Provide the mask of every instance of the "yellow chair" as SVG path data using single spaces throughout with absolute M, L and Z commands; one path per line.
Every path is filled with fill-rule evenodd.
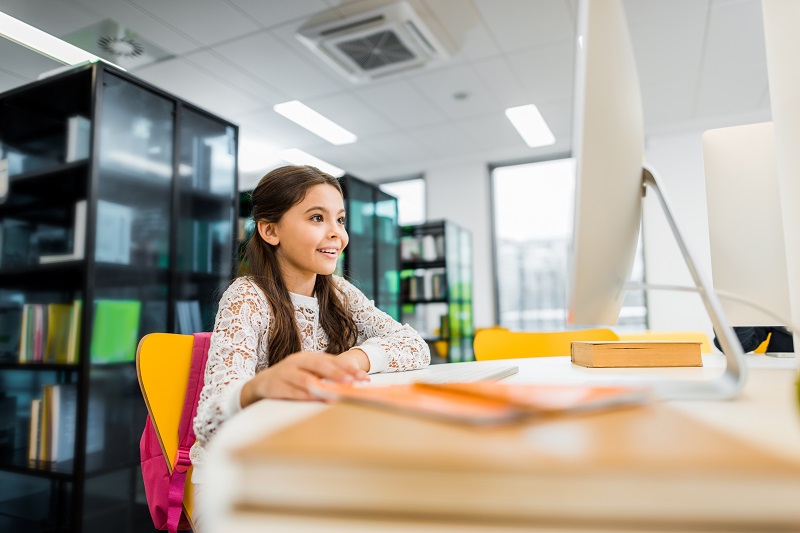
M 618 335 L 620 340 L 641 340 L 664 341 L 695 341 L 701 343 L 701 353 L 707 354 L 713 351 L 711 343 L 708 336 L 704 332 L 692 331 L 677 331 L 665 332 L 648 330 L 640 333 L 622 334 Z
M 595 341 L 618 340 L 617 336 L 612 330 L 605 328 L 551 332 L 513 332 L 505 330 L 492 328 L 477 332 L 474 342 L 474 353 L 477 361 L 489 360 L 551 356 L 569 356 L 571 352 L 571 341 Z
M 139 343 L 136 356 L 136 367 L 140 388 L 164 455 L 168 460 L 169 469 L 172 474 L 177 457 L 179 426 L 186 392 L 192 358 L 193 336 L 163 333 L 153 333 L 143 337 Z M 183 503 L 185 513 L 191 523 L 194 500 L 194 492 L 191 480 L 193 469 L 191 466 L 187 473 Z M 195 530 L 193 522 L 191 529 Z
M 762 354 L 766 353 L 771 337 L 771 332 L 770 332 L 767 337 L 754 351 L 754 353 Z

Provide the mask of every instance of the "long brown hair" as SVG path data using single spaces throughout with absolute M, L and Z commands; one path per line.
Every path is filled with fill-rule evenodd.
M 282 277 L 276 253 L 276 247 L 264 241 L 256 229 L 247 243 L 244 256 L 248 264 L 248 275 L 264 292 L 272 312 L 272 320 L 268 340 L 269 365 L 273 365 L 293 353 L 300 351 L 302 344 L 291 297 Z M 342 195 L 342 189 L 337 179 L 311 166 L 284 166 L 271 171 L 262 178 L 252 193 L 252 217 L 257 224 L 261 219 L 276 224 L 290 208 L 303 200 L 311 187 L 321 184 L 333 185 Z M 314 294 L 318 301 L 320 325 L 330 339 L 327 352 L 337 354 L 343 352 L 354 346 L 357 340 L 357 327 L 344 302 L 345 296 L 336 285 L 331 275 L 316 275 Z

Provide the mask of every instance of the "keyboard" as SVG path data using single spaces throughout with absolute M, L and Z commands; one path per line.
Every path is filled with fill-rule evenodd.
M 438 384 L 462 382 L 491 381 L 499 380 L 518 372 L 518 366 L 498 366 L 487 364 L 452 363 L 432 365 L 423 369 L 385 374 L 375 374 L 371 376 L 373 385 L 382 385 L 419 382 L 434 383 Z
M 518 372 L 518 367 L 514 366 L 496 367 L 488 365 L 475 365 L 443 364 L 429 367 L 430 375 L 423 377 L 420 381 L 428 383 L 434 383 L 438 384 L 462 382 L 491 381 L 495 381 L 514 374 Z

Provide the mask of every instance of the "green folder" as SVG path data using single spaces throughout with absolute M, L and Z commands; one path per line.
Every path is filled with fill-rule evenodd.
M 95 312 L 90 351 L 90 358 L 92 363 L 111 363 L 133 361 L 135 357 L 139 334 L 138 334 L 141 310 L 141 302 L 137 300 L 95 300 Z

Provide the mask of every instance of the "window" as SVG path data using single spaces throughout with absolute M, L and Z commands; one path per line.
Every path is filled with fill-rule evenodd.
M 566 329 L 568 266 L 573 227 L 575 180 L 575 164 L 573 159 L 562 159 L 529 164 L 499 167 L 492 171 L 492 182 L 497 292 L 500 325 L 518 331 L 552 331 Z M 647 316 L 644 291 L 628 291 L 618 322 L 617 330 L 645 328 Z M 643 281 L 644 272 L 641 239 L 631 279 Z
M 380 185 L 380 189 L 398 199 L 398 204 L 399 226 L 409 225 L 420 224 L 426 222 L 425 183 L 424 178 L 418 178 L 384 183 Z

